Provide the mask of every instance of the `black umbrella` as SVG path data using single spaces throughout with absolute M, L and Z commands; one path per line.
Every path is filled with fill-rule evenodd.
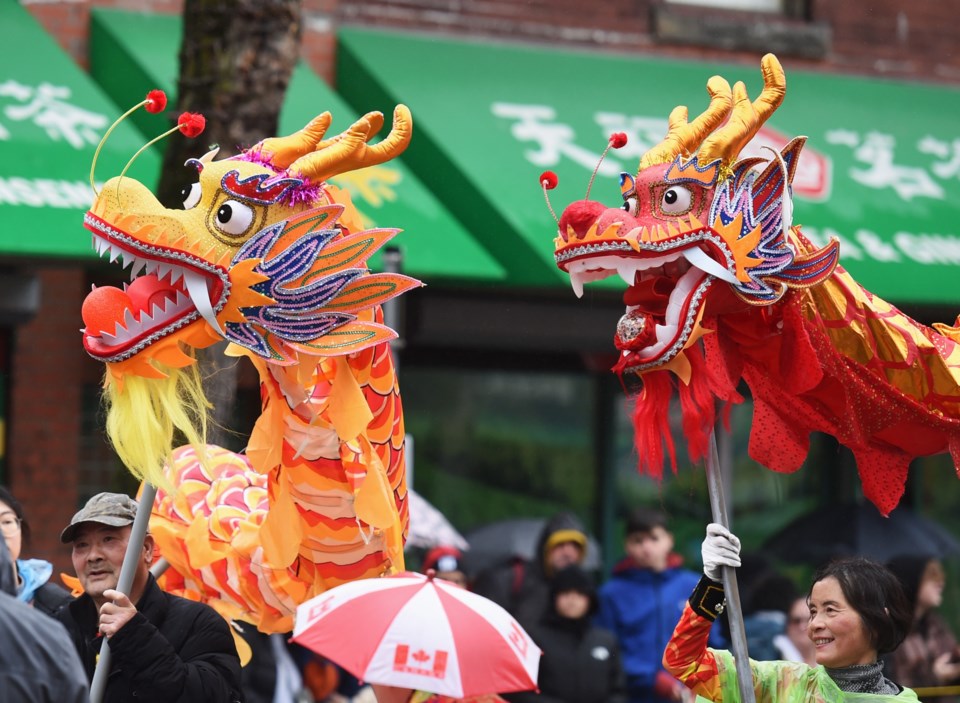
M 796 518 L 766 541 L 763 546 L 764 550 L 790 562 L 821 564 L 835 557 L 859 555 L 882 563 L 902 554 L 917 554 L 939 558 L 960 554 L 960 542 L 955 536 L 938 524 L 902 506 L 894 509 L 886 519 L 870 503 L 852 503 L 824 507 Z
M 463 535 L 469 546 L 465 556 L 465 564 L 472 573 L 477 573 L 497 564 L 506 562 L 513 558 L 519 558 L 529 561 L 534 558 L 538 542 L 547 520 L 546 518 L 512 518 L 486 524 Z M 599 546 L 593 537 L 589 536 L 583 567 L 589 570 L 599 569 L 601 565 L 601 556 Z

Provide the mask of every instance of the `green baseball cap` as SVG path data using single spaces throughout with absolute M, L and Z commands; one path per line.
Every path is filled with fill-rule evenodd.
M 89 499 L 84 507 L 75 514 L 68 525 L 62 532 L 60 538 L 62 543 L 70 543 L 75 539 L 77 530 L 82 523 L 92 522 L 114 527 L 122 527 L 132 524 L 136 518 L 138 503 L 127 495 L 118 493 L 102 492 Z

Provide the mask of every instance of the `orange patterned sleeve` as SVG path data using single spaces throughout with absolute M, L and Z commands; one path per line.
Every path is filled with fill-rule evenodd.
M 695 693 L 718 703 L 723 699 L 717 662 L 712 651 L 707 648 L 707 643 L 712 621 L 699 615 L 687 604 L 664 653 L 663 662 L 665 669 Z

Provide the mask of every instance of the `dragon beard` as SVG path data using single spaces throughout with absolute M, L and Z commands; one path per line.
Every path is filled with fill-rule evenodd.
M 637 451 L 641 470 L 658 479 L 662 478 L 665 451 L 670 460 L 672 471 L 677 472 L 676 449 L 672 438 L 670 404 L 676 388 L 679 397 L 682 429 L 686 440 L 690 462 L 698 462 L 704 458 L 709 448 L 709 439 L 716 420 L 715 399 L 701 346 L 697 345 L 684 351 L 691 365 L 690 383 L 684 384 L 670 371 L 663 370 L 648 372 L 642 376 L 643 390 L 637 395 L 631 415 L 634 431 L 634 444 Z
M 184 439 L 197 450 L 198 456 L 203 457 L 207 430 L 207 415 L 210 405 L 205 396 L 198 367 L 194 364 L 184 369 L 168 368 L 162 369 L 166 376 L 160 379 L 129 376 L 124 378 L 122 384 L 112 380 L 108 370 L 104 398 L 107 414 L 107 434 L 116 452 L 128 469 L 139 479 L 168 490 L 173 490 L 165 476 L 164 469 L 171 456 L 175 439 Z

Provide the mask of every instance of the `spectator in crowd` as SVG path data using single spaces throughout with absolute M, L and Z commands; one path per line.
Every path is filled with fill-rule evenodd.
M 682 700 L 686 690 L 678 680 L 664 670 L 661 663 L 664 648 L 682 611 L 685 600 L 698 581 L 699 575 L 681 567 L 682 559 L 673 551 L 674 541 L 663 514 L 655 510 L 638 508 L 629 515 L 626 526 L 625 558 L 615 566 L 611 577 L 599 590 L 599 610 L 596 623 L 616 634 L 622 653 L 629 703 L 665 703 Z M 721 644 L 723 638 L 716 634 L 714 642 Z
M 451 582 L 463 588 L 467 588 L 467 577 L 462 565 L 463 554 L 457 547 L 440 545 L 433 548 L 425 555 L 421 571 L 425 573 L 432 569 L 435 573 L 435 578 Z
M 21 601 L 31 605 L 44 614 L 51 615 L 72 599 L 68 591 L 50 580 L 53 570 L 52 563 L 39 559 L 21 559 L 22 550 L 29 542 L 30 528 L 20 503 L 6 488 L 0 486 L 0 530 L 12 559 L 14 576 L 17 586 L 15 596 Z
M 16 586 L 11 576 L 0 579 L 0 665 L 0 689 L 4 703 L 87 703 L 89 699 L 88 684 L 80 662 L 63 626 L 55 620 L 38 612 L 16 598 Z M 0 574 L 13 574 L 13 559 L 4 540 L 0 540 Z
M 129 595 L 116 590 L 127 545 L 139 505 L 125 494 L 101 493 L 91 498 L 61 533 L 61 542 L 72 545 L 72 562 L 85 593 L 59 611 L 58 618 L 66 627 L 91 682 L 104 636 L 110 641 L 111 669 L 105 693 L 104 701 L 157 701 L 165 703 L 196 701 L 231 703 L 240 700 L 240 660 L 226 621 L 207 605 L 162 592 L 149 570 L 154 550 L 153 538 L 147 534 L 139 554 Z
M 793 649 L 781 644 L 784 654 L 782 658 L 786 660 L 802 662 L 810 666 L 816 666 L 816 652 L 814 644 L 808 635 L 808 626 L 810 619 L 810 612 L 806 596 L 797 596 L 789 609 L 786 634 Z
M 877 703 L 917 703 L 916 694 L 885 677 L 879 656 L 894 651 L 908 632 L 912 614 L 898 579 L 882 565 L 863 558 L 847 558 L 833 561 L 815 571 L 807 599 L 810 609 L 807 633 L 815 644 L 817 667 L 790 661 L 749 661 L 749 677 L 758 703 L 798 703 L 802 701 Z M 691 595 L 663 656 L 664 665 L 694 693 L 715 702 L 740 700 L 738 666 L 731 651 L 707 648 L 707 640 L 712 624 L 725 602 L 721 568 L 740 566 L 740 541 L 725 527 L 715 523 L 708 525 L 702 552 L 704 574 Z
M 539 692 L 523 692 L 504 696 L 513 703 L 626 703 L 625 686 L 618 644 L 612 632 L 593 625 L 591 621 L 597 606 L 596 590 L 589 574 L 576 564 L 558 571 L 550 583 L 551 606 L 538 622 L 527 631 L 543 652 L 538 677 Z
M 789 612 L 798 594 L 794 583 L 787 577 L 777 572 L 766 559 L 755 556 L 751 559 L 756 565 L 747 576 L 745 569 L 748 560 L 744 557 L 744 565 L 741 569 L 739 578 L 744 627 L 749 655 L 756 660 L 778 660 L 783 659 L 800 661 L 799 654 L 787 635 Z
M 550 605 L 549 579 L 559 570 L 572 564 L 582 564 L 586 554 L 587 536 L 582 524 L 574 514 L 564 512 L 556 515 L 546 522 L 538 539 L 535 560 L 530 563 L 515 560 L 509 563 L 496 566 L 479 574 L 473 585 L 473 591 L 496 602 L 506 609 L 525 627 L 536 623 Z
M 916 555 L 908 555 L 895 558 L 889 562 L 888 566 L 901 582 L 913 611 L 913 621 L 911 629 L 901 645 L 887 660 L 890 676 L 899 683 L 912 688 L 950 686 L 960 683 L 960 651 L 955 635 L 938 611 L 942 601 L 946 578 L 942 563 L 934 557 Z M 937 701 L 955 701 L 956 697 L 944 698 L 938 696 Z

